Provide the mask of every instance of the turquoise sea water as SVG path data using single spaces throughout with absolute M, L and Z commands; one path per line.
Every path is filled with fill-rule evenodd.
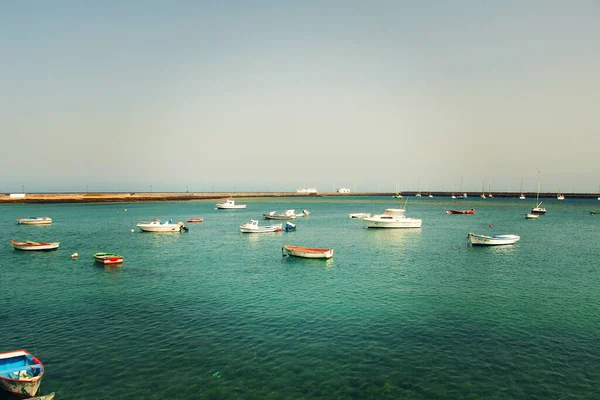
M 248 205 L 247 210 L 213 210 L 215 201 L 119 204 L 0 205 L 0 351 L 27 348 L 44 362 L 46 369 L 40 393 L 56 392 L 58 399 L 202 399 L 207 398 L 274 399 L 306 398 L 449 399 L 600 399 L 600 216 L 588 212 L 600 208 L 598 200 L 544 200 L 549 213 L 538 220 L 524 219 L 534 201 L 513 199 L 409 199 L 406 216 L 423 218 L 421 230 L 375 230 L 363 228 L 362 221 L 348 219 L 349 212 L 378 212 L 405 204 L 391 198 L 325 197 L 237 200 Z M 297 232 L 266 234 L 240 234 L 238 226 L 271 210 L 283 211 L 290 208 L 311 210 L 311 217 L 297 219 Z M 204 217 L 204 223 L 191 224 L 188 234 L 160 234 L 131 232 L 137 222 L 157 218 L 181 221 L 194 216 Z M 521 235 L 517 245 L 493 248 L 473 248 L 466 245 L 467 232 Z M 334 258 L 328 261 L 282 258 L 283 244 L 335 248 Z M 61 241 L 56 252 L 31 253 L 12 250 L 9 240 Z M 121 268 L 95 265 L 91 255 L 98 251 L 118 252 L 126 258 Z M 17 226 L 14 219 L 31 216 L 51 216 L 55 222 L 48 227 Z M 445 215 L 448 208 L 476 208 L 476 215 Z M 79 259 L 69 259 L 77 251 Z

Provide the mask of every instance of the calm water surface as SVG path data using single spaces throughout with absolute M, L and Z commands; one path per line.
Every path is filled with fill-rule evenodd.
M 364 230 L 362 221 L 348 219 L 349 212 L 381 212 L 386 208 L 405 204 L 391 198 L 327 198 L 250 199 L 246 210 L 213 210 L 214 201 L 120 204 L 0 205 L 0 352 L 23 348 L 35 353 L 47 366 L 40 393 L 57 392 L 57 399 L 179 399 L 201 398 L 276 399 L 304 398 L 451 399 L 600 399 L 600 215 L 592 216 L 588 211 L 600 208 L 598 200 L 545 200 L 548 214 L 535 221 L 524 218 L 533 201 L 513 199 L 409 199 L 406 216 L 423 218 L 422 230 Z M 297 220 L 298 231 L 269 234 L 240 234 L 238 226 L 271 210 L 308 209 L 312 215 Z M 135 223 L 157 217 L 181 222 L 194 215 L 205 219 L 183 234 L 154 234 L 135 231 Z M 471 248 L 466 245 L 467 232 L 522 235 L 517 245 L 494 248 Z M 282 258 L 283 244 L 335 248 L 334 258 L 328 261 Z M 61 241 L 56 252 L 34 253 L 14 251 L 8 240 Z M 107 268 L 93 263 L 92 254 L 98 251 L 118 252 L 126 258 L 122 268 Z M 51 216 L 55 223 L 48 227 L 17 226 L 14 219 L 31 216 Z M 445 215 L 448 208 L 476 208 L 476 215 Z

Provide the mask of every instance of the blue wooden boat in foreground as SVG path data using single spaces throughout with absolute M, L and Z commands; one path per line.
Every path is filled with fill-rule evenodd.
M 24 397 L 34 397 L 38 390 L 44 373 L 43 364 L 34 356 L 30 353 L 24 350 L 18 350 L 9 352 L 0 353 L 0 387 L 11 393 Z

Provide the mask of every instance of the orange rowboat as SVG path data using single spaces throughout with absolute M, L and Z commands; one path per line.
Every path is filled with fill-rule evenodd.
M 328 259 L 332 257 L 334 249 L 330 248 L 312 248 L 296 246 L 288 245 L 284 245 L 282 248 L 282 252 L 283 256 L 292 256 L 306 258 L 321 258 Z

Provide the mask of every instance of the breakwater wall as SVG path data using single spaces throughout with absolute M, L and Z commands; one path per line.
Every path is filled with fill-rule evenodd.
M 100 203 L 115 202 L 119 203 L 140 202 L 176 201 L 218 200 L 231 197 L 235 198 L 300 197 L 312 197 L 335 196 L 341 197 L 374 196 L 392 197 L 396 193 L 372 192 L 343 193 L 331 192 L 325 192 L 317 194 L 305 194 L 293 192 L 211 192 L 189 193 L 185 192 L 155 193 L 144 193 L 28 193 L 23 197 L 12 197 L 7 194 L 0 194 L 0 204 L 54 203 Z M 585 193 L 565 193 L 566 199 L 573 198 L 585 198 L 596 199 L 599 194 Z M 498 198 L 517 198 L 520 193 L 510 192 L 494 192 L 493 197 Z M 452 192 L 436 192 L 431 192 L 433 199 L 450 199 Z M 466 192 L 468 200 L 479 199 L 482 192 Z M 556 198 L 556 193 L 540 193 L 540 199 Z M 417 192 L 407 192 L 402 192 L 403 197 L 414 197 Z M 529 199 L 535 199 L 536 193 L 527 192 L 523 194 Z M 429 193 L 423 195 L 422 199 L 428 199 Z

